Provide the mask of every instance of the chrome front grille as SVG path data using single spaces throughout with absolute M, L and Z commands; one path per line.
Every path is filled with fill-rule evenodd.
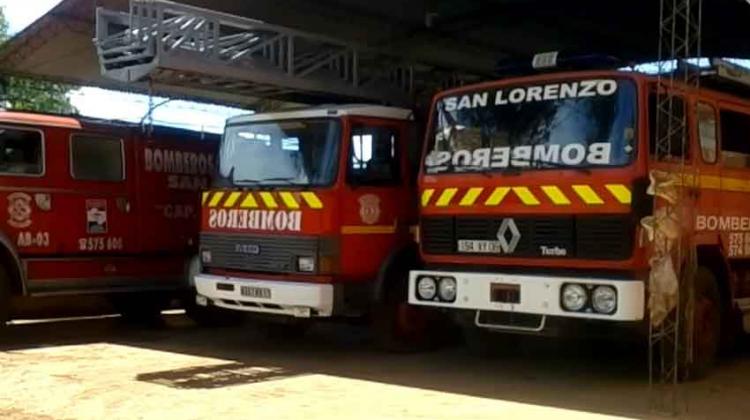
M 201 237 L 200 252 L 210 251 L 211 258 L 209 263 L 204 260 L 203 265 L 208 268 L 214 268 L 243 271 L 274 273 L 297 273 L 297 258 L 301 256 L 318 257 L 320 239 L 315 237 L 283 236 L 203 233 Z
M 518 230 L 520 236 L 512 252 L 497 255 L 515 257 L 540 257 L 621 260 L 629 258 L 632 253 L 635 230 L 635 223 L 632 214 L 619 215 L 521 216 L 431 216 L 423 217 L 421 221 L 421 247 L 426 254 L 439 255 L 458 254 L 457 242 L 461 240 L 496 241 L 498 232 L 504 219 L 512 219 Z M 544 255 L 542 247 L 565 249 L 565 255 L 556 256 Z

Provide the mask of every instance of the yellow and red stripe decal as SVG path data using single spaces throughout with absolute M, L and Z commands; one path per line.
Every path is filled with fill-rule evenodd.
M 300 191 L 263 191 L 259 192 L 255 191 L 244 192 L 236 191 L 209 191 L 202 194 L 202 206 L 212 208 L 234 208 L 253 209 L 258 208 L 273 209 L 296 210 L 305 208 L 317 210 L 324 208 L 323 202 L 316 193 L 308 191 L 298 192 Z
M 424 189 L 421 193 L 421 204 L 424 208 L 430 206 L 439 208 L 453 206 L 469 207 L 478 205 L 491 207 L 501 205 L 512 197 L 525 206 L 534 207 L 542 205 L 567 206 L 578 204 L 590 206 L 597 206 L 612 203 L 623 205 L 630 205 L 632 200 L 631 188 L 624 184 L 605 184 L 597 187 L 583 184 L 566 186 L 556 185 L 526 186 L 507 186 L 458 188 L 452 187 L 440 189 L 430 188 Z
M 701 175 L 697 176 L 691 175 L 686 175 L 682 177 L 676 175 L 675 177 L 676 185 L 684 185 L 690 187 L 708 190 L 719 190 L 727 192 L 737 192 L 750 193 L 750 180 L 746 179 L 726 177 L 722 177 L 713 175 Z
M 345 225 L 341 227 L 341 233 L 345 235 L 360 234 L 366 235 L 375 234 L 392 234 L 396 232 L 396 225 Z

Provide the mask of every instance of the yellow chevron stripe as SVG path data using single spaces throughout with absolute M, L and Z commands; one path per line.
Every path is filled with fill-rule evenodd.
M 540 204 L 539 200 L 536 198 L 529 188 L 525 187 L 512 187 L 513 192 L 515 193 L 522 202 L 524 204 L 528 206 L 535 206 Z
M 572 187 L 578 196 L 583 200 L 585 204 L 592 205 L 600 205 L 605 203 L 599 196 L 590 186 L 586 185 L 573 185 Z
M 493 191 L 491 195 L 489 196 L 485 202 L 485 205 L 490 206 L 496 206 L 500 204 L 511 189 L 508 187 L 496 187 Z
M 246 195 L 245 199 L 241 202 L 240 207 L 243 208 L 257 208 L 258 204 L 253 194 L 249 192 Z
M 313 192 L 301 192 L 301 196 L 308 206 L 313 209 L 323 209 L 323 204 L 316 194 Z
M 426 189 L 422 192 L 421 199 L 421 205 L 422 207 L 426 207 L 429 203 L 430 200 L 434 193 L 434 189 Z
M 544 192 L 555 205 L 569 205 L 571 204 L 570 200 L 566 196 L 559 187 L 551 185 L 541 186 L 542 191 Z
M 610 193 L 622 204 L 630 204 L 632 201 L 632 195 L 630 190 L 625 185 L 619 184 L 606 184 L 605 186 Z
M 285 206 L 290 209 L 299 209 L 300 205 L 297 201 L 294 196 L 291 192 L 280 192 L 279 194 Z
M 223 205 L 226 208 L 230 208 L 234 206 L 241 196 L 243 194 L 240 192 L 231 192 L 228 197 L 225 201 Z
M 205 205 L 210 195 L 210 193 L 208 192 L 203 192 L 202 195 L 202 205 L 206 206 Z
M 218 192 L 214 192 L 212 197 L 210 201 L 209 202 L 209 207 L 217 207 L 224 195 L 224 193 L 220 191 Z
M 272 193 L 268 192 L 259 192 L 261 199 L 267 208 L 269 208 L 273 209 L 278 207 L 278 204 Z
M 448 206 L 458 190 L 457 188 L 446 188 L 441 194 L 437 201 L 435 205 L 438 207 L 444 207 Z
M 475 187 L 469 189 L 464 195 L 459 204 L 461 206 L 467 207 L 473 205 L 484 189 L 480 187 Z

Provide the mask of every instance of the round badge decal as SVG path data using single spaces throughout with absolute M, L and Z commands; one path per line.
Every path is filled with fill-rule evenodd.
M 32 211 L 31 204 L 32 197 L 26 193 L 17 192 L 7 195 L 8 205 L 8 217 L 9 215 L 8 224 L 13 227 L 20 229 L 28 227 L 32 224 L 31 215 Z
M 381 210 L 380 207 L 380 199 L 378 196 L 371 194 L 367 194 L 359 197 L 360 209 L 359 213 L 363 223 L 371 225 L 377 223 L 380 217 Z

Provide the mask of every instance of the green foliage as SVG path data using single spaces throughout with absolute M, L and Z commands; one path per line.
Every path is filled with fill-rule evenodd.
M 77 112 L 66 95 L 71 90 L 70 86 L 39 80 L 0 75 L 0 100 L 5 108 L 41 112 L 68 114 Z M 11 37 L 8 33 L 8 24 L 4 14 L 4 10 L 0 7 L 0 48 Z

